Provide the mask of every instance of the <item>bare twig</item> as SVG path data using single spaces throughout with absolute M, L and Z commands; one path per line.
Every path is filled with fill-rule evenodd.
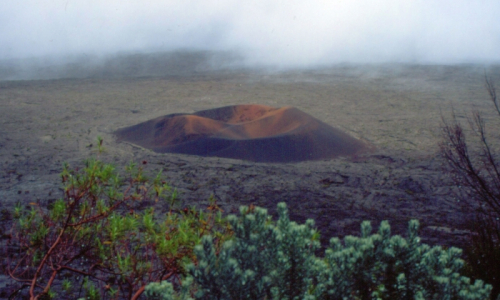
M 488 78 L 485 74 L 486 87 L 489 93 L 490 97 L 490 98 L 494 104 L 496 109 L 500 116 L 500 108 L 497 97 L 496 92 L 496 90 L 490 78 Z
M 472 248 L 467 250 L 467 255 L 472 262 L 471 267 L 474 277 L 480 278 L 493 285 L 492 297 L 500 293 L 500 179 L 500 173 L 499 162 L 496 155 L 487 139 L 486 124 L 480 113 L 476 111 L 468 120 L 470 128 L 479 138 L 480 152 L 473 152 L 468 147 L 470 143 L 466 139 L 462 125 L 458 121 L 453 113 L 452 122 L 447 122 L 443 117 L 443 141 L 441 145 L 441 152 L 456 176 L 454 177 L 457 185 L 465 187 L 466 193 L 465 203 L 470 203 L 472 199 L 476 205 L 475 209 L 476 213 L 469 225 L 472 233 L 470 237 Z M 486 76 L 486 88 L 498 114 L 500 115 L 500 109 L 495 88 L 491 80 Z

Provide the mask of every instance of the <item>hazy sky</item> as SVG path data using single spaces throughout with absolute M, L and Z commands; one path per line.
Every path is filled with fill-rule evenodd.
M 249 64 L 267 64 L 289 66 L 300 66 L 344 62 L 390 62 L 437 63 L 500 62 L 500 0 L 376 0 L 371 1 L 341 0 L 174 0 L 136 0 L 0 0 L 0 59 L 19 58 L 48 55 L 63 56 L 69 54 L 111 54 L 116 52 L 159 51 L 186 48 L 213 50 L 232 50 L 241 52 Z

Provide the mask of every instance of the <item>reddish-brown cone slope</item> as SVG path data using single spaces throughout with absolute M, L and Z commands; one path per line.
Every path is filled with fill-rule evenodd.
M 341 156 L 349 156 L 358 154 L 371 149 L 370 145 L 351 136 L 338 129 L 332 127 L 293 107 L 276 108 L 262 105 L 236 105 L 201 111 L 191 114 L 173 114 L 160 117 L 129 127 L 123 128 L 115 132 L 119 140 L 128 142 L 163 153 L 178 153 L 205 156 L 211 156 L 240 159 L 261 162 L 295 162 L 309 160 L 329 159 Z

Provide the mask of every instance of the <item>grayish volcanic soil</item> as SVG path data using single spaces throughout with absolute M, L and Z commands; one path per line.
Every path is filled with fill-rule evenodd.
M 274 73 L 238 71 L 213 72 L 193 75 L 135 78 L 103 78 L 0 82 L 0 193 L 2 216 L 18 202 L 51 201 L 61 196 L 59 173 L 63 162 L 80 167 L 84 159 L 97 154 L 95 145 L 97 136 L 103 136 L 106 151 L 100 158 L 121 168 L 131 161 L 138 162 L 146 161 L 145 169 L 153 175 L 161 169 L 172 186 L 177 187 L 184 204 L 206 205 L 208 197 L 213 194 L 226 212 L 235 212 L 239 205 L 253 203 L 273 210 L 281 200 L 288 203 L 292 217 L 299 222 L 313 217 L 325 240 L 335 235 L 358 234 L 361 220 L 372 220 L 376 229 L 380 220 L 389 219 L 395 233 L 405 233 L 408 219 L 420 219 L 422 240 L 426 243 L 463 246 L 463 223 L 469 214 L 454 193 L 460 190 L 455 187 L 438 152 L 440 137 L 441 113 L 448 118 L 453 107 L 459 120 L 465 121 L 465 115 L 475 108 L 484 115 L 491 139 L 497 150 L 500 139 L 500 118 L 496 117 L 484 86 L 485 70 L 500 86 L 500 68 L 468 66 L 382 66 L 338 67 L 331 69 Z M 293 106 L 328 124 L 377 146 L 376 152 L 353 158 L 282 164 L 254 163 L 240 160 L 172 154 L 160 154 L 126 143 L 118 143 L 112 133 L 118 129 L 168 114 L 185 113 L 236 104 L 260 104 L 278 107 Z M 3 232 L 8 229 L 8 222 L 3 221 Z

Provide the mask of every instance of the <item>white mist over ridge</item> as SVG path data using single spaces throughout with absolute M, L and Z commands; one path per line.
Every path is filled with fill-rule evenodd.
M 66 57 L 70 55 L 102 56 L 120 52 L 135 53 L 173 51 L 179 49 L 218 51 L 228 51 L 241 54 L 247 66 L 309 67 L 340 63 L 379 63 L 384 62 L 444 64 L 500 62 L 500 2 L 496 0 L 469 1 L 465 0 L 410 0 L 406 1 L 392 0 L 363 1 L 351 0 L 321 0 L 299 1 L 258 0 L 252 1 L 224 0 L 143 1 L 117 0 L 90 0 L 86 1 L 64 0 L 39 1 L 35 0 L 3 2 L 0 12 L 0 60 L 21 59 L 32 57 Z
M 125 77 L 134 78 L 140 77 L 191 76 L 216 72 L 220 74 L 225 71 L 248 69 L 243 63 L 241 57 L 232 52 L 218 51 L 207 51 L 179 50 L 178 51 L 160 52 L 121 53 L 106 55 L 80 55 L 50 56 L 20 59 L 0 60 L 0 81 L 11 80 L 38 80 L 72 78 L 121 78 Z

